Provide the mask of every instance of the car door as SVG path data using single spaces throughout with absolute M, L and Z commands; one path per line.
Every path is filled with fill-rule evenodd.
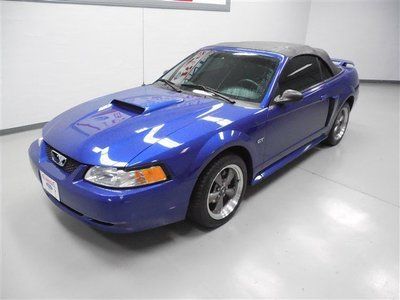
M 279 159 L 313 139 L 315 135 L 325 127 L 329 106 L 329 102 L 324 92 L 322 82 L 326 79 L 322 74 L 319 58 L 311 55 L 302 55 L 290 59 L 286 64 L 281 74 L 276 91 L 276 95 L 281 95 L 286 90 L 290 89 L 299 91 L 303 93 L 303 98 L 295 102 L 276 104 L 272 99 L 269 105 L 267 119 L 265 161 L 271 163 Z

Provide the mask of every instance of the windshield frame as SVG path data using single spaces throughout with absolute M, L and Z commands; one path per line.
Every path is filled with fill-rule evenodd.
M 192 53 L 163 73 L 163 75 L 156 80 L 164 79 L 170 72 L 172 70 L 177 67 L 181 64 L 195 55 L 200 51 L 209 50 L 217 52 L 240 53 L 263 56 L 267 57 L 271 59 L 275 59 L 277 62 L 273 75 L 270 80 L 263 93 L 260 97 L 260 101 L 258 102 L 247 101 L 242 99 L 235 98 L 228 95 L 227 96 L 240 103 L 248 103 L 249 105 L 254 107 L 256 105 L 262 108 L 266 108 L 270 98 L 274 87 L 276 85 L 278 74 L 280 74 L 285 57 L 282 55 L 277 53 L 258 50 L 229 47 L 217 46 L 209 46 L 200 49 Z M 211 95 L 211 97 L 218 99 L 218 96 Z M 185 92 L 190 90 L 184 89 Z

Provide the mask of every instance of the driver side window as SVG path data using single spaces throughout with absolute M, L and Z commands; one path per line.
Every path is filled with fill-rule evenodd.
M 283 71 L 280 78 L 279 85 L 279 95 L 281 95 L 284 91 L 289 89 L 296 90 L 301 92 L 310 87 L 322 81 L 320 70 L 318 62 L 317 57 L 309 55 L 302 55 L 293 58 L 288 62 Z

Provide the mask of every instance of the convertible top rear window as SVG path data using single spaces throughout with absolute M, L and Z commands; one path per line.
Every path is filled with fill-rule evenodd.
M 163 78 L 169 80 L 175 84 L 184 88 L 185 85 L 200 85 L 212 88 L 218 92 L 234 99 L 259 103 L 262 99 L 270 83 L 278 64 L 278 60 L 273 58 L 256 54 L 240 52 L 226 52 L 211 50 L 201 50 L 192 55 L 165 74 Z

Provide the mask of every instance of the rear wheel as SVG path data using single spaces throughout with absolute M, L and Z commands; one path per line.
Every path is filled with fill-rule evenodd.
M 345 103 L 339 112 L 330 131 L 327 139 L 325 140 L 325 144 L 327 144 L 333 146 L 338 144 L 342 139 L 346 131 L 349 119 L 350 109 L 349 103 Z
M 234 214 L 238 208 L 247 186 L 247 170 L 244 161 L 237 155 L 230 154 L 222 157 L 212 162 L 200 176 L 193 192 L 188 215 L 190 219 L 203 226 L 210 228 L 214 228 L 220 226 L 228 221 Z

